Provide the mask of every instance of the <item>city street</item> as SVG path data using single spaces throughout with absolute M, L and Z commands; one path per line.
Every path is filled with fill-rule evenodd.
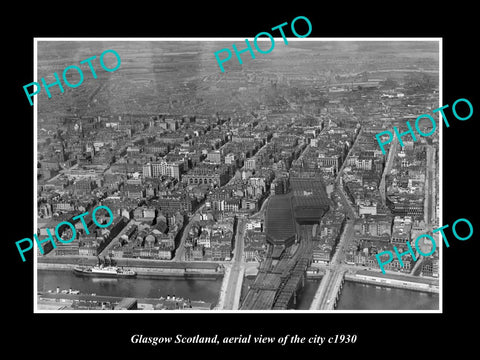
M 185 246 L 185 241 L 191 228 L 193 222 L 197 219 L 199 219 L 199 215 L 205 206 L 205 204 L 204 204 L 198 208 L 193 216 L 189 219 L 187 224 L 184 229 L 182 235 L 179 245 L 175 252 L 175 257 L 174 255 L 173 261 L 184 261 Z
M 244 218 L 238 218 L 237 230 L 235 238 L 235 245 L 233 258 L 230 265 L 228 265 L 229 271 L 224 278 L 224 283 L 226 283 L 226 290 L 219 295 L 221 299 L 219 303 L 224 310 L 235 310 L 239 308 L 239 302 L 244 272 L 245 272 L 244 249 L 244 236 L 246 221 Z M 222 290 L 224 287 L 222 283 L 222 285 Z
M 331 299 L 336 296 L 335 289 L 340 275 L 343 277 L 344 272 L 348 270 L 348 267 L 342 263 L 344 256 L 344 247 L 347 242 L 351 240 L 353 233 L 354 220 L 348 220 L 342 233 L 335 252 L 329 265 L 325 266 L 326 270 L 326 274 L 323 277 L 315 295 L 310 308 L 313 309 L 320 309 L 330 304 Z

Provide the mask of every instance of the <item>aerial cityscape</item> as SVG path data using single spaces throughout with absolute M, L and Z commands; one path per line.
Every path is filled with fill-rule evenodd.
M 406 122 L 439 107 L 440 48 L 437 40 L 341 40 L 296 39 L 275 47 L 275 51 L 252 59 L 247 52 L 242 54 L 243 65 L 233 61 L 222 73 L 213 54 L 217 49 L 231 47 L 232 42 L 209 40 L 37 40 L 37 74 L 51 84 L 66 67 L 76 63 L 85 73 L 81 87 L 50 87 L 51 99 L 44 92 L 37 95 L 36 179 L 37 235 L 44 241 L 60 222 L 74 223 L 76 234 L 67 226 L 59 227 L 59 237 L 75 241 L 56 242 L 56 248 L 46 239 L 42 251 L 36 249 L 36 309 L 50 311 L 112 311 L 129 310 L 216 311 L 223 310 L 366 311 L 386 310 L 438 311 L 440 307 L 440 237 L 431 231 L 440 225 L 440 132 L 413 140 L 409 135 L 385 145 L 383 154 L 375 135 L 395 127 L 407 131 Z M 96 79 L 80 61 L 112 48 L 122 59 L 116 71 L 103 71 L 95 58 Z M 396 249 L 405 255 L 386 264 L 382 273 L 375 254 Z M 416 237 L 428 233 L 436 240 L 436 250 L 425 238 L 419 245 L 426 257 L 414 249 Z M 99 210 L 94 219 L 91 212 L 100 206 L 108 207 L 114 215 L 107 228 L 108 214 Z M 72 70 L 67 81 L 78 84 L 80 76 Z M 426 134 L 433 125 L 427 121 L 420 123 Z M 417 253 L 414 259 L 408 252 L 409 244 Z M 80 220 L 77 215 L 90 212 Z

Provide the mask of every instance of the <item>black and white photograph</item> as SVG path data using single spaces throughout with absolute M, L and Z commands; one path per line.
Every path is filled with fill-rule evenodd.
M 189 39 L 90 40 L 37 39 L 37 77 L 29 92 L 38 89 L 36 178 L 37 206 L 36 294 L 38 311 L 140 310 L 301 311 L 426 311 L 441 310 L 439 232 L 428 236 L 440 225 L 439 127 L 440 65 L 441 39 L 315 39 L 266 39 L 234 39 L 230 42 Z M 223 61 L 230 53 L 237 55 L 220 65 L 213 54 Z

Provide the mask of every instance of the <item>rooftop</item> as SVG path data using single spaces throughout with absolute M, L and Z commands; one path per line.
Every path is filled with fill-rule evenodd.
M 295 235 L 296 231 L 291 200 L 292 198 L 291 194 L 286 195 L 276 195 L 271 197 L 268 203 L 267 208 L 265 222 L 265 231 L 267 234 L 267 238 L 269 238 L 276 242 L 280 242 L 285 241 Z

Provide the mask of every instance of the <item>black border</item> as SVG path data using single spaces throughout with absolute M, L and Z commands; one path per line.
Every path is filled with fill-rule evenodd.
M 475 155 L 478 97 L 474 90 L 478 76 L 476 60 L 474 8 L 457 3 L 448 9 L 436 8 L 419 9 L 418 4 L 410 6 L 404 3 L 388 4 L 381 8 L 359 4 L 353 6 L 343 4 L 334 10 L 321 3 L 303 8 L 276 4 L 264 12 L 242 3 L 224 3 L 215 7 L 203 3 L 199 11 L 183 3 L 183 9 L 174 10 L 159 3 L 135 5 L 110 4 L 110 8 L 104 10 L 97 4 L 78 4 L 61 8 L 29 8 L 17 15 L 11 27 L 3 29 L 9 56 L 4 55 L 4 71 L 7 78 L 4 106 L 9 109 L 5 121 L 6 127 L 4 184 L 9 199 L 3 202 L 9 213 L 3 218 L 6 230 L 4 242 L 5 276 L 5 317 L 10 311 L 14 316 L 6 343 L 17 351 L 25 345 L 39 353 L 68 352 L 93 356 L 149 353 L 161 356 L 169 353 L 180 355 L 182 349 L 201 356 L 221 355 L 230 356 L 240 350 L 255 355 L 259 350 L 288 355 L 306 351 L 318 354 L 339 354 L 348 351 L 363 357 L 405 352 L 403 356 L 429 354 L 452 345 L 461 345 L 463 351 L 474 347 L 474 333 L 466 327 L 475 310 L 473 263 L 478 248 L 476 231 L 469 241 L 450 240 L 451 247 L 444 250 L 443 264 L 444 278 L 444 314 L 161 314 L 157 315 L 113 314 L 33 314 L 33 263 L 31 255 L 23 264 L 13 242 L 32 235 L 33 179 L 33 109 L 26 101 L 22 86 L 33 81 L 33 37 L 216 37 L 251 36 L 301 15 L 309 18 L 313 26 L 312 37 L 443 37 L 443 103 L 451 105 L 457 98 L 467 98 L 473 103 L 474 115 L 469 121 L 452 120 L 450 128 L 443 128 L 443 212 L 444 224 L 451 224 L 458 218 L 468 218 L 478 228 L 478 216 L 471 206 L 478 198 L 474 187 L 476 166 Z M 153 336 L 184 334 L 220 335 L 259 334 L 277 336 L 288 334 L 310 335 L 358 334 L 356 345 L 334 347 L 246 345 L 213 346 L 179 345 L 158 347 L 130 344 L 130 337 L 136 333 Z

